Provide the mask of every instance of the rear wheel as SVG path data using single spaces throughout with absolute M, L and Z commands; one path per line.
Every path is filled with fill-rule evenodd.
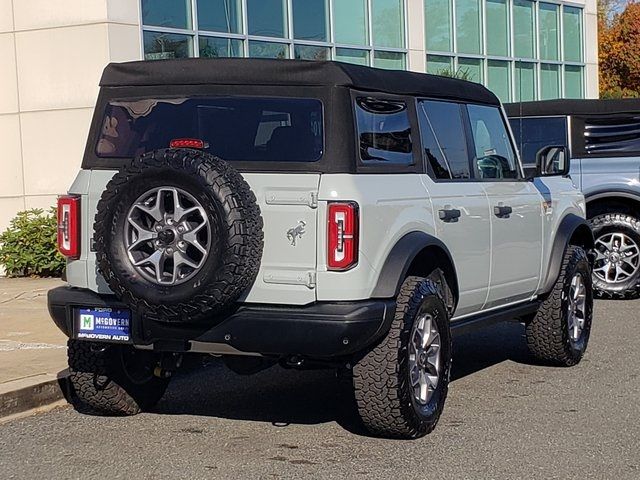
M 169 378 L 157 378 L 154 373 L 160 362 L 160 357 L 152 352 L 138 350 L 128 345 L 112 345 L 72 340 L 68 341 L 69 378 L 72 387 L 71 402 L 75 409 L 83 413 L 102 415 L 133 415 L 152 408 L 160 399 L 168 386 Z
M 590 223 L 594 234 L 596 255 L 593 272 L 593 285 L 597 296 L 604 298 L 636 298 L 640 293 L 640 220 L 626 213 L 608 213 L 592 217 Z
M 435 429 L 446 399 L 451 365 L 451 341 L 448 312 L 441 290 L 434 281 L 420 277 L 408 277 L 403 283 L 397 301 L 395 317 L 387 336 L 353 366 L 353 385 L 358 413 L 366 429 L 373 434 L 385 437 L 406 438 L 419 438 Z

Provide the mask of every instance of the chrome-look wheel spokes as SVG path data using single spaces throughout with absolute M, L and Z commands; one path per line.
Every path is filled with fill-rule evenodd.
M 200 270 L 208 255 L 211 244 L 211 229 L 208 217 L 203 207 L 192 195 L 181 189 L 174 187 L 159 187 L 150 190 L 140 196 L 129 210 L 125 227 L 125 243 L 130 261 L 139 273 L 148 280 L 157 284 L 168 285 L 178 284 L 190 279 Z
M 421 405 L 428 404 L 437 388 L 439 383 L 441 372 L 440 337 L 436 322 L 430 314 L 421 314 L 416 320 L 412 329 L 411 338 L 409 346 L 409 373 L 411 386 L 413 390 L 415 400 Z
M 634 240 L 624 233 L 617 232 L 615 233 L 607 233 L 597 238 L 595 244 L 596 258 L 594 262 L 594 274 L 600 279 L 608 283 L 615 283 L 624 282 L 636 274 L 640 265 L 640 249 Z
M 587 293 L 583 278 L 581 273 L 576 273 L 572 278 L 568 295 L 567 307 L 568 309 L 567 318 L 569 338 L 573 343 L 577 342 L 581 339 L 585 323 L 586 315 Z

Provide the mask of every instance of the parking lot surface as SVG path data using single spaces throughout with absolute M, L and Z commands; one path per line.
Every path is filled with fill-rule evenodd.
M 202 367 L 177 375 L 155 412 L 127 418 L 101 418 L 80 415 L 68 407 L 0 425 L 0 478 L 377 478 L 591 478 L 640 479 L 640 361 L 638 357 L 640 342 L 640 301 L 600 301 L 596 303 L 594 327 L 588 351 L 581 365 L 568 369 L 536 365 L 527 352 L 521 325 L 503 324 L 459 338 L 455 344 L 453 379 L 443 417 L 434 433 L 417 441 L 394 441 L 365 437 L 340 416 L 338 383 L 330 371 L 302 372 L 273 368 L 251 377 L 236 376 L 214 359 Z

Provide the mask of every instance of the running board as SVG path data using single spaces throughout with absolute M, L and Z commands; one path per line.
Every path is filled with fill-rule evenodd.
M 506 321 L 519 321 L 523 317 L 534 313 L 539 309 L 540 301 L 535 301 L 481 313 L 459 320 L 455 320 L 451 322 L 451 330 L 452 336 L 462 335 L 481 328 L 498 323 Z

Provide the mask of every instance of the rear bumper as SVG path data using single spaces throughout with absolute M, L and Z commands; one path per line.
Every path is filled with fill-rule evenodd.
M 177 352 L 198 351 L 214 353 L 271 355 L 275 356 L 296 355 L 312 358 L 337 358 L 351 355 L 364 349 L 383 336 L 388 330 L 394 316 L 395 304 L 394 300 L 369 300 L 354 302 L 323 302 L 301 307 L 285 307 L 269 305 L 240 306 L 227 316 L 213 321 L 215 325 L 179 323 L 162 323 L 139 317 L 132 316 L 131 337 L 135 346 L 146 346 L 155 350 Z M 74 318 L 77 307 L 128 308 L 113 296 L 99 295 L 89 290 L 65 286 L 50 290 L 48 294 L 48 305 L 50 314 L 57 326 L 71 339 L 74 335 Z

